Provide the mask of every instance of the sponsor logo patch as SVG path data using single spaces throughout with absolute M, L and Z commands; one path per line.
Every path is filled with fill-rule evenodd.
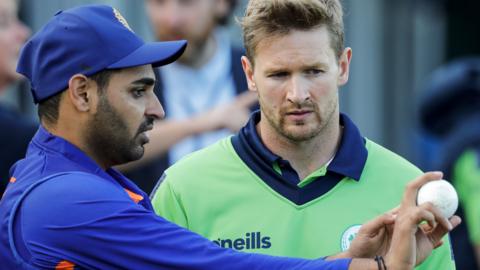
M 358 225 L 353 225 L 347 228 L 343 233 L 341 239 L 341 249 L 342 251 L 346 251 L 349 247 L 351 243 L 356 236 L 361 226 L 361 225 L 356 224 Z

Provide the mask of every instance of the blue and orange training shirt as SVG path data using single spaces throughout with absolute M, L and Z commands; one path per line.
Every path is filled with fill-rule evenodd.
M 25 159 L 18 161 L 12 170 L 12 179 L 0 203 L 0 269 L 201 269 L 347 269 L 351 259 L 331 261 L 284 258 L 237 252 L 230 249 L 224 249 L 200 236 L 167 221 L 153 213 L 151 204 L 146 194 L 115 169 L 102 170 L 95 162 L 74 145 L 40 127 L 32 140 Z

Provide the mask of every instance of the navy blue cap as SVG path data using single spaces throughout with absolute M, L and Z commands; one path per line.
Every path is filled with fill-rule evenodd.
M 480 58 L 476 57 L 459 59 L 437 69 L 430 78 L 420 102 L 420 121 L 423 128 L 427 131 L 438 136 L 444 136 L 454 129 L 457 124 L 470 115 L 480 112 Z
M 68 82 L 72 76 L 79 73 L 89 76 L 106 69 L 115 69 L 132 67 L 149 64 L 156 67 L 171 63 L 181 56 L 186 46 L 186 40 L 175 41 L 146 43 L 131 30 L 123 16 L 115 8 L 105 5 L 88 5 L 74 8 L 59 12 L 26 43 L 22 49 L 16 71 L 26 76 L 30 81 L 35 104 L 64 90 L 68 87 Z

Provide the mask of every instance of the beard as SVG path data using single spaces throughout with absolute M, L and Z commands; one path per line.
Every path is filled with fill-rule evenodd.
M 116 109 L 111 106 L 106 97 L 100 95 L 97 111 L 91 120 L 88 124 L 86 140 L 86 144 L 89 150 L 100 160 L 104 161 L 111 166 L 123 164 L 140 159 L 144 153 L 144 149 L 143 145 L 148 142 L 148 138 L 141 135 L 153 124 L 154 118 L 147 118 L 136 131 L 134 135 L 132 135 L 125 120 L 121 116 Z
M 292 142 L 297 143 L 308 141 L 316 137 L 324 131 L 329 125 L 336 111 L 338 103 L 334 102 L 329 103 L 325 110 L 326 111 L 322 114 L 317 104 L 310 101 L 305 102 L 301 104 L 295 104 L 286 107 L 282 107 L 277 114 L 273 109 L 263 109 L 266 106 L 262 106 L 262 100 L 259 99 L 261 109 L 262 107 L 262 115 L 265 117 L 269 124 L 274 129 L 276 133 Z M 308 110 L 313 112 L 313 120 L 311 119 L 307 122 L 302 121 L 296 122 L 287 122 L 286 113 L 294 109 L 299 110 Z

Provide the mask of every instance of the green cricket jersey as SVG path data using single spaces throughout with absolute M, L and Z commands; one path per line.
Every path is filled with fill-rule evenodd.
M 397 206 L 400 202 L 406 183 L 421 174 L 420 170 L 402 158 L 369 140 L 362 137 L 356 127 L 345 115 L 341 114 L 341 123 L 344 128 L 341 142 L 335 157 L 327 167 L 322 167 L 304 179 L 300 179 L 289 163 L 271 152 L 263 145 L 254 128 L 260 117 L 258 111 L 243 129 L 235 136 L 227 138 L 211 146 L 187 156 L 168 169 L 153 194 L 152 202 L 157 214 L 206 237 L 221 246 L 247 252 L 308 258 L 316 258 L 337 253 L 348 248 L 361 224 Z M 418 269 L 455 269 L 448 238 Z
M 457 190 L 464 211 L 466 224 L 468 229 L 471 242 L 480 245 L 480 195 L 479 197 L 480 189 L 480 155 L 477 149 L 468 149 L 461 155 L 455 163 L 453 171 L 453 183 Z

